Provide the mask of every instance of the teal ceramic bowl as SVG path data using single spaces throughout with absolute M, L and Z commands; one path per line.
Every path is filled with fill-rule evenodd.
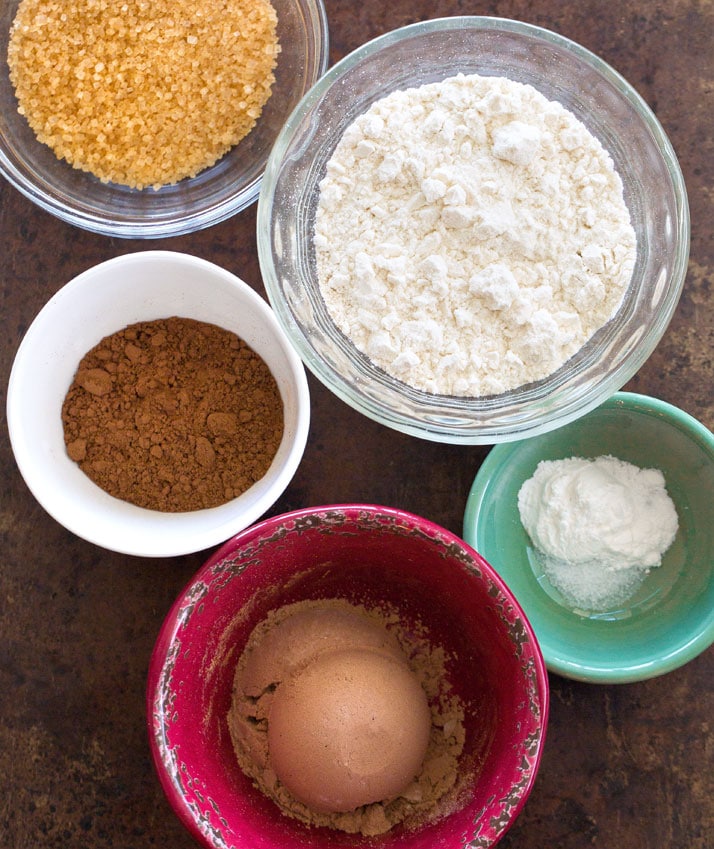
M 714 435 L 693 417 L 671 405 L 647 396 L 620 392 L 581 419 L 539 437 L 493 447 L 476 476 L 466 504 L 463 538 L 494 566 L 519 601 L 535 631 L 549 670 L 576 680 L 603 683 L 625 683 L 654 677 L 678 668 L 701 653 L 714 642 Z M 590 458 L 608 454 L 643 468 L 659 468 L 664 474 L 667 490 L 678 512 L 679 529 L 660 566 L 651 570 L 633 597 L 611 609 L 588 613 L 573 609 L 546 578 L 519 515 L 517 498 L 521 485 L 532 476 L 539 462 L 576 456 Z

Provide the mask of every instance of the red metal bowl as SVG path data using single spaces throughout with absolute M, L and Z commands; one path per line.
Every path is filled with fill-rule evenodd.
M 340 505 L 299 510 L 258 523 L 230 540 L 208 560 L 175 602 L 162 627 L 150 663 L 147 698 L 150 745 L 156 769 L 169 802 L 192 835 L 208 849 L 268 849 L 376 846 L 409 849 L 484 849 L 498 842 L 524 805 L 534 783 L 544 742 L 549 698 L 547 674 L 538 643 L 518 603 L 488 563 L 456 535 L 422 518 L 394 509 L 368 505 Z M 451 683 L 466 705 L 464 763 L 479 765 L 465 804 L 436 822 L 411 831 L 396 827 L 380 838 L 362 838 L 325 828 L 309 828 L 287 817 L 246 778 L 235 761 L 227 725 L 234 668 L 251 631 L 271 609 L 302 599 L 341 597 L 357 603 L 392 603 L 405 621 L 421 621 L 454 658 L 449 671 Z

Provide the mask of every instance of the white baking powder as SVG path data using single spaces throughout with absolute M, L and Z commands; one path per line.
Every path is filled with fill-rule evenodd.
M 518 495 L 518 506 L 522 524 L 542 558 L 543 570 L 553 586 L 578 608 L 597 610 L 621 603 L 637 589 L 649 570 L 660 565 L 663 555 L 673 542 L 678 528 L 677 510 L 666 490 L 664 475 L 657 469 L 643 469 L 611 456 L 602 456 L 594 459 L 573 458 L 541 462 L 532 477 L 523 484 Z
M 581 122 L 560 104 L 550 101 L 533 88 L 504 78 L 460 75 L 444 81 L 395 92 L 378 101 L 348 127 L 330 159 L 320 189 L 314 236 L 319 283 L 328 311 L 339 328 L 374 363 L 399 380 L 426 392 L 464 396 L 494 395 L 550 375 L 575 353 L 617 310 L 632 274 L 637 245 L 619 179 L 608 154 Z

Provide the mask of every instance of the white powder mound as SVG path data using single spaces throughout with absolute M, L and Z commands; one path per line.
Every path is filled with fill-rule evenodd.
M 666 490 L 665 479 L 660 469 L 644 469 L 608 455 L 593 459 L 575 458 L 540 462 L 533 476 L 522 485 L 518 495 L 518 506 L 522 524 L 542 558 L 543 570 L 550 583 L 572 604 L 581 609 L 604 610 L 626 601 L 639 587 L 650 570 L 661 565 L 663 555 L 674 541 L 678 528 L 678 518 L 675 506 Z
M 348 127 L 329 161 L 321 184 L 314 234 L 319 285 L 328 310 L 336 324 L 371 361 L 397 379 L 429 393 L 476 397 L 504 392 L 548 376 L 584 345 L 617 311 L 632 274 L 637 244 L 619 179 L 608 153 L 575 116 L 531 87 L 504 78 L 459 75 L 445 81 L 394 92 L 374 104 Z

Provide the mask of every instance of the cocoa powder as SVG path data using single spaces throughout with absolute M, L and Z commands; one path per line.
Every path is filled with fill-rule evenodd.
M 180 512 L 215 507 L 236 497 L 265 475 L 279 447 L 284 425 L 283 406 L 277 385 L 266 363 L 236 335 L 215 325 L 179 317 L 136 323 L 106 337 L 82 358 L 61 410 L 67 452 L 87 476 L 109 494 L 142 507 L 167 512 Z
M 398 824 L 409 830 L 419 828 L 463 807 L 473 778 L 473 765 L 464 758 L 466 706 L 454 691 L 448 677 L 448 668 L 451 659 L 442 646 L 433 643 L 428 630 L 421 622 L 405 622 L 398 610 L 387 605 L 376 608 L 355 605 L 345 599 L 331 598 L 298 601 L 273 610 L 253 630 L 238 660 L 234 676 L 231 705 L 227 718 L 232 743 L 240 768 L 268 798 L 272 799 L 283 813 L 310 826 L 327 827 L 350 833 L 373 837 L 387 832 Z M 361 806 L 347 813 L 317 812 L 296 799 L 280 781 L 271 766 L 267 735 L 273 696 L 285 673 L 282 654 L 260 666 L 263 690 L 257 694 L 245 685 L 245 671 L 254 650 L 277 627 L 294 613 L 310 610 L 335 611 L 348 610 L 371 618 L 395 637 L 409 660 L 409 666 L 426 693 L 432 711 L 432 726 L 429 746 L 421 769 L 411 784 L 397 797 Z M 330 640 L 322 633 L 322 649 L 329 646 Z

